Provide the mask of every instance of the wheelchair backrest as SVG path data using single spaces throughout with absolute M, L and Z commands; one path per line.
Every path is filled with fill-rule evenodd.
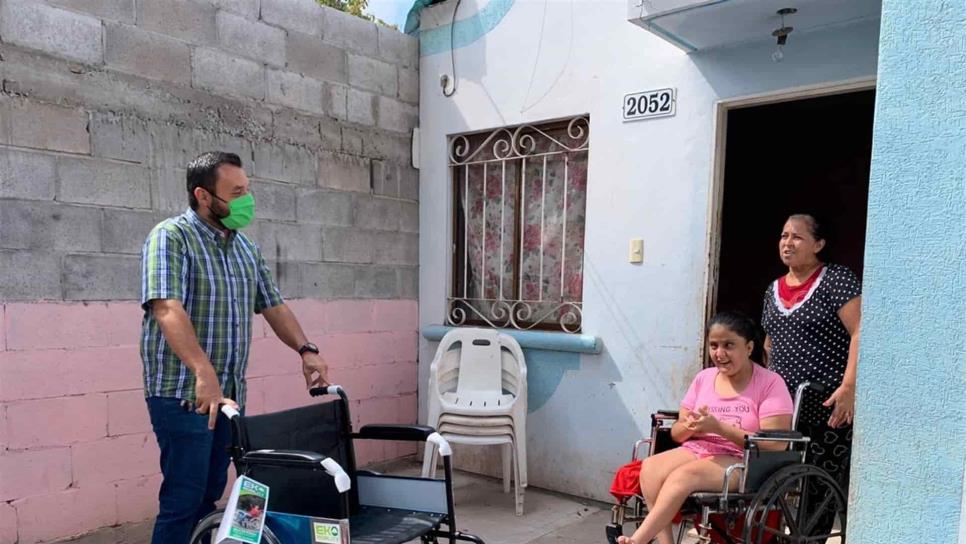
M 349 498 L 350 510 L 354 513 L 358 504 L 355 477 L 355 462 L 347 411 L 342 400 L 338 398 L 330 401 L 268 414 L 243 417 L 239 422 L 242 436 L 234 438 L 235 444 L 243 452 L 262 449 L 287 449 L 311 451 L 329 457 L 338 462 L 353 480 Z M 250 477 L 271 487 L 268 510 L 279 512 L 320 517 L 339 518 L 347 517 L 343 500 L 336 488 L 332 477 L 324 472 L 290 468 L 235 466 L 241 472 L 247 472 Z

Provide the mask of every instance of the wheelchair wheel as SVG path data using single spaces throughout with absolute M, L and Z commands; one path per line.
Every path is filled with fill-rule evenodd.
M 826 471 L 813 465 L 785 466 L 766 480 L 750 504 L 746 516 L 744 542 L 751 544 L 786 544 L 812 542 L 823 542 L 827 539 L 838 537 L 840 542 L 845 542 L 846 526 L 846 498 L 840 486 Z
M 188 544 L 210 544 L 214 542 L 214 538 L 217 532 L 224 513 L 224 509 L 218 509 L 205 517 L 196 525 Z M 262 533 L 261 544 L 281 544 L 277 538 L 268 527 L 265 527 Z

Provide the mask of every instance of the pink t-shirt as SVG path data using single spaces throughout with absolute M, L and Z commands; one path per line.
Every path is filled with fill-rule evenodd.
M 724 424 L 738 427 L 751 434 L 760 430 L 760 419 L 780 415 L 789 415 L 793 413 L 793 402 L 787 387 L 780 375 L 753 363 L 753 375 L 745 388 L 739 395 L 731 397 L 722 397 L 714 390 L 715 379 L 719 371 L 714 367 L 703 370 L 694 379 L 680 406 L 692 411 L 707 405 L 709 413 Z M 717 455 L 730 455 L 739 457 L 743 456 L 743 449 L 729 440 L 716 434 L 708 434 L 700 437 L 694 437 L 682 444 L 683 447 L 695 453 L 701 458 Z

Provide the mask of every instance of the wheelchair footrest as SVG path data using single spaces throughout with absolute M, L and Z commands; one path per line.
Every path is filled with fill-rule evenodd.
M 623 534 L 621 527 L 614 524 L 609 524 L 605 526 L 607 542 L 609 544 L 617 544 L 617 538 Z
M 428 533 L 440 525 L 444 515 L 405 510 L 367 506 L 360 506 L 359 513 L 350 517 L 350 539 L 353 544 L 400 544 L 412 540 Z

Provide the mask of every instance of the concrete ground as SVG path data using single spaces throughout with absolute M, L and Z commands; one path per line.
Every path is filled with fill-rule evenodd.
M 604 543 L 604 527 L 610 520 L 609 505 L 530 487 L 525 491 L 525 514 L 521 517 L 515 516 L 513 493 L 503 494 L 500 480 L 457 471 L 454 488 L 458 529 L 479 536 L 489 544 L 547 544 L 551 543 L 578 544 Z M 152 522 L 141 523 L 103 529 L 93 534 L 67 541 L 73 544 L 149 544 Z M 412 463 L 395 467 L 387 472 L 411 475 L 418 472 L 418 466 Z
M 604 526 L 610 521 L 610 505 L 598 502 L 547 491 L 532 487 L 527 488 L 524 497 L 524 516 L 515 516 L 513 491 L 504 495 L 501 480 L 458 471 L 454 477 L 454 489 L 458 530 L 481 537 L 489 544 L 547 544 L 552 543 L 579 544 L 604 543 Z M 418 473 L 419 467 L 404 469 L 402 473 Z
M 458 530 L 481 537 L 489 544 L 606 544 L 604 528 L 610 520 L 610 505 L 531 487 L 525 491 L 525 514 L 520 517 L 515 515 L 513 493 L 503 494 L 501 480 L 464 472 L 455 472 L 454 490 Z M 67 542 L 74 544 L 149 544 L 152 522 L 146 522 L 109 528 Z M 384 472 L 403 475 L 418 475 L 420 467 L 413 461 L 382 468 Z M 693 532 L 685 538 L 685 544 L 697 542 Z M 838 539 L 831 539 L 826 544 L 840 544 Z

